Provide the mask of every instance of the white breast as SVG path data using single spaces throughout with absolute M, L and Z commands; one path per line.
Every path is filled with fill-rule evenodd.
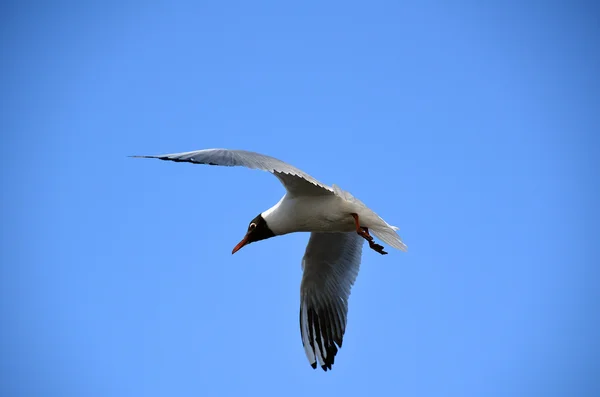
M 262 215 L 268 226 L 276 235 L 280 235 L 295 232 L 349 232 L 355 229 L 353 217 L 350 215 L 353 211 L 353 206 L 349 203 L 337 196 L 314 196 L 290 197 L 286 194 L 276 205 L 262 213 Z

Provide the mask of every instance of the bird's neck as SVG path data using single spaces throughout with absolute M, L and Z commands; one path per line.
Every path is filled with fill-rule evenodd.
M 290 228 L 293 224 L 290 218 L 291 212 L 285 210 L 288 206 L 287 195 L 284 195 L 280 200 L 280 201 L 270 208 L 263 212 L 261 214 L 267 225 L 275 235 L 280 235 L 292 232 Z

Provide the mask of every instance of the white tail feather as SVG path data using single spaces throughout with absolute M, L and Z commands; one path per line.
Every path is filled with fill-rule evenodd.
M 389 228 L 371 228 L 369 231 L 382 241 L 392 247 L 406 252 L 408 249 L 406 245 L 402 241 L 399 235 L 394 231 L 399 229 L 396 227 L 391 227 Z
M 340 197 L 349 202 L 360 205 L 362 207 L 366 210 L 371 212 L 378 219 L 380 224 L 376 226 L 371 225 L 370 230 L 375 236 L 385 243 L 392 247 L 403 251 L 407 251 L 407 246 L 402 241 L 396 232 L 400 228 L 390 225 L 366 206 L 363 202 L 356 198 L 350 193 L 341 189 L 338 185 L 333 184 L 332 187 L 335 194 Z

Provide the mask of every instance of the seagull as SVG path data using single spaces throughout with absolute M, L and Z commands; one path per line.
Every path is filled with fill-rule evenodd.
M 273 157 L 244 150 L 207 149 L 195 151 L 162 155 L 130 156 L 137 158 L 151 158 L 169 161 L 222 166 L 240 166 L 269 172 L 279 179 L 286 191 L 284 195 L 275 205 L 259 214 L 251 220 L 243 239 L 232 249 L 232 254 L 251 243 L 294 232 L 311 232 L 302 262 L 303 273 L 300 292 L 301 297 L 299 314 L 301 337 L 305 353 L 312 368 L 316 369 L 318 363 L 324 371 L 331 369 L 336 355 L 342 344 L 347 322 L 348 302 L 351 288 L 358 274 L 364 240 L 377 253 L 385 255 L 384 247 L 375 242 L 373 235 L 392 247 L 404 251 L 408 249 L 396 232 L 398 228 L 390 225 L 354 196 L 335 185 L 327 186 L 299 169 Z

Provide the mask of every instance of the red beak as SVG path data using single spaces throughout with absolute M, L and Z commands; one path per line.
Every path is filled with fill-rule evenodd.
M 233 255 L 248 243 L 248 235 L 247 235 L 233 248 L 232 253 Z

